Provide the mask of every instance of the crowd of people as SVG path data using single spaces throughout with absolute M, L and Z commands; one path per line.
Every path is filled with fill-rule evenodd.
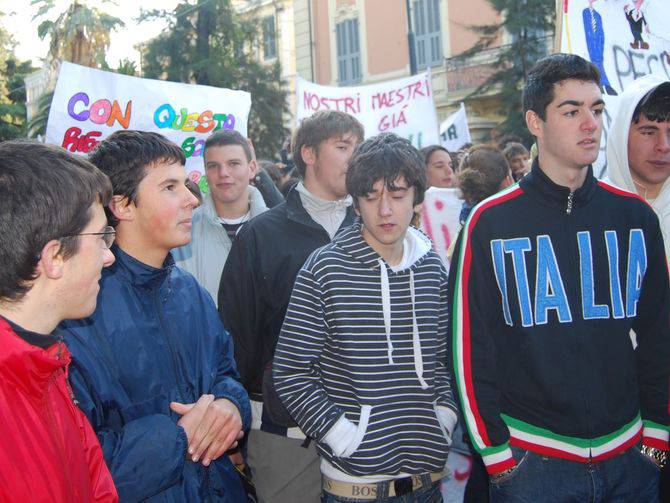
M 604 106 L 597 67 L 575 55 L 557 54 L 544 58 L 530 72 L 522 93 L 526 123 L 535 140 L 534 155 L 516 138 L 466 146 L 455 153 L 436 145 L 419 150 L 392 132 L 368 138 L 356 117 L 330 110 L 305 118 L 281 150 L 281 162 L 257 160 L 252 142 L 233 130 L 218 130 L 206 140 L 204 151 L 205 193 L 187 179 L 183 150 L 157 133 L 122 129 L 105 138 L 85 160 L 57 147 L 26 140 L 0 143 L 0 338 L 0 501 L 113 501 L 312 503 L 346 503 L 368 501 L 433 503 L 443 501 L 440 486 L 454 476 L 446 468 L 451 445 L 466 444 L 473 461 L 464 499 L 469 502 L 655 501 L 668 496 L 666 463 L 670 428 L 670 288 L 667 265 L 670 231 L 670 81 L 644 76 L 624 90 L 607 139 L 608 180 L 595 179 L 592 166 L 600 151 Z M 459 238 L 442 258 L 416 224 L 427 190 L 457 188 L 462 201 Z

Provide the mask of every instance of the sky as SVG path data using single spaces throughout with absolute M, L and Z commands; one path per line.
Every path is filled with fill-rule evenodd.
M 80 0 L 80 3 L 85 3 L 91 7 L 96 7 L 124 21 L 125 27 L 117 30 L 111 34 L 111 43 L 107 55 L 107 63 L 112 67 L 116 67 L 120 59 L 127 58 L 136 61 L 139 65 L 139 53 L 132 47 L 138 43 L 149 39 L 159 34 L 166 26 L 164 22 L 145 22 L 138 26 L 136 19 L 140 13 L 140 6 L 147 10 L 154 9 L 172 9 L 178 4 L 180 0 L 117 0 L 113 2 L 105 2 L 101 0 Z M 58 14 L 67 8 L 72 0 L 56 0 L 55 7 L 47 18 L 32 19 L 38 8 L 31 5 L 31 0 L 0 0 L 0 12 L 5 14 L 0 18 L 0 22 L 13 37 L 16 44 L 15 52 L 18 58 L 22 60 L 32 59 L 34 66 L 41 66 L 40 58 L 44 58 L 48 51 L 48 40 L 40 40 L 37 35 L 37 28 L 41 21 L 48 18 L 55 20 Z

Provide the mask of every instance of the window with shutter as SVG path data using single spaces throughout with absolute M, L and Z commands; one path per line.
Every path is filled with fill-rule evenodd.
M 413 0 L 413 26 L 415 37 L 415 52 L 417 64 L 417 69 L 422 70 L 430 66 L 437 66 L 443 64 L 442 44 L 441 39 L 440 19 L 439 0 Z
M 360 82 L 362 78 L 360 49 L 358 19 L 349 19 L 336 24 L 336 39 L 338 70 L 338 84 L 342 86 L 354 84 Z
M 265 60 L 271 59 L 277 57 L 276 32 L 275 20 L 274 16 L 270 16 L 263 19 L 262 25 L 263 41 L 263 55 Z

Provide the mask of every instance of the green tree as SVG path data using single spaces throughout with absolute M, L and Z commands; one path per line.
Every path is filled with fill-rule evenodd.
M 287 111 L 286 94 L 279 64 L 263 65 L 254 56 L 254 49 L 259 44 L 260 24 L 258 20 L 243 18 L 232 7 L 230 0 L 198 0 L 196 4 L 182 2 L 172 11 L 152 11 L 143 13 L 142 19 L 162 18 L 168 20 L 168 28 L 160 35 L 146 44 L 143 59 L 143 75 L 148 77 L 249 91 L 252 96 L 252 106 L 249 121 L 248 135 L 252 139 L 259 158 L 276 156 L 287 133 L 283 125 L 283 114 Z
M 26 96 L 24 78 L 34 70 L 30 61 L 19 62 L 14 56 L 10 56 L 5 63 L 3 73 L 5 82 L 4 85 L 6 92 L 0 102 L 0 141 L 15 138 L 25 137 L 27 135 L 26 112 Z
M 14 43 L 11 37 L 4 28 L 0 27 L 0 141 L 26 136 L 26 129 L 25 86 L 23 80 L 25 76 L 33 70 L 29 62 L 19 62 L 14 55 Z
M 105 55 L 110 43 L 110 35 L 113 30 L 125 24 L 119 19 L 105 13 L 96 8 L 92 8 L 77 0 L 73 0 L 66 9 L 58 14 L 55 20 L 44 19 L 38 27 L 38 36 L 42 39 L 49 37 L 49 60 L 54 70 L 63 60 L 82 65 L 97 68 L 106 66 Z M 35 116 L 30 121 L 27 128 L 27 134 L 32 137 L 45 134 L 53 91 L 41 95 L 38 101 L 38 109 Z M 55 0 L 31 0 L 31 5 L 37 8 L 34 19 L 44 18 L 51 14 L 55 7 Z M 102 0 L 106 3 L 111 3 L 110 0 Z
M 42 39 L 49 37 L 49 55 L 52 61 L 60 61 L 64 60 L 91 67 L 99 67 L 103 64 L 106 52 L 110 43 L 110 35 L 113 30 L 124 25 L 120 19 L 105 13 L 96 8 L 89 7 L 78 0 L 73 0 L 65 10 L 59 13 L 55 20 L 45 19 L 38 25 L 38 36 Z M 34 19 L 43 18 L 50 14 L 55 7 L 55 0 L 31 0 L 31 5 L 36 6 L 37 10 Z
M 499 134 L 512 134 L 520 137 L 529 145 L 533 140 L 526 127 L 522 111 L 521 92 L 528 73 L 534 63 L 550 52 L 555 20 L 555 2 L 544 0 L 487 0 L 499 16 L 500 22 L 487 25 L 470 26 L 471 30 L 479 34 L 480 38 L 472 48 L 459 55 L 459 59 L 466 60 L 484 51 L 491 50 L 497 51 L 496 58 L 490 65 L 493 71 L 480 86 L 467 97 L 470 99 L 493 93 L 497 94 L 500 105 L 498 111 L 504 119 L 496 129 Z M 507 32 L 512 43 L 499 46 L 501 40 Z

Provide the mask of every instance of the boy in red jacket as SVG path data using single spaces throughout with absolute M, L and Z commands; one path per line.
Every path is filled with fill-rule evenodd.
M 88 316 L 95 308 L 101 269 L 113 263 L 115 258 L 109 250 L 115 231 L 109 227 L 103 208 L 111 199 L 111 185 L 107 177 L 90 163 L 61 149 L 30 141 L 11 141 L 0 144 L 0 278 L 0 459 L 0 501 L 99 502 L 117 502 L 118 497 L 96 436 L 86 418 L 78 408 L 67 379 L 70 354 L 62 340 L 51 334 L 60 321 Z

